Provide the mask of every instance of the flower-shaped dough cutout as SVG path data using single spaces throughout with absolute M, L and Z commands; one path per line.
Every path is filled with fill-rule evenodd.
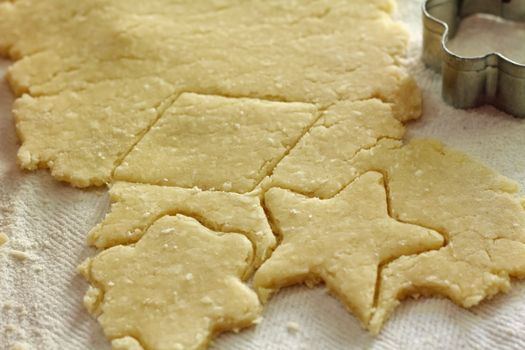
M 285 190 L 277 188 L 270 189 L 265 196 L 265 202 L 271 217 L 278 231 L 282 236 L 282 241 L 270 258 L 261 267 L 254 276 L 254 285 L 265 299 L 267 293 L 277 290 L 282 287 L 302 282 L 311 283 L 322 280 L 361 321 L 367 327 L 374 308 L 374 300 L 378 271 L 380 264 L 403 255 L 416 253 L 441 247 L 443 243 L 443 237 L 437 232 L 418 226 L 399 222 L 389 216 L 384 185 L 381 174 L 374 172 L 368 172 L 357 179 L 333 198 L 327 199 L 310 198 Z
M 167 350 L 203 349 L 214 334 L 228 330 L 234 330 L 251 325 L 259 316 L 261 309 L 257 295 L 240 280 L 248 267 L 252 252 L 251 242 L 243 235 L 231 233 L 222 234 L 208 229 L 192 218 L 177 215 L 164 217 L 155 222 L 135 245 L 111 247 L 85 263 L 84 273 L 93 286 L 85 299 L 86 305 L 97 317 L 107 337 L 120 347 L 131 344 L 137 348 Z
M 110 211 L 101 223 L 91 230 L 88 236 L 88 242 L 98 248 L 107 248 L 120 244 L 129 244 L 138 241 L 149 226 L 162 216 L 180 214 L 196 218 L 210 229 L 223 232 L 234 232 L 244 234 L 254 245 L 253 266 L 247 273 L 251 273 L 253 269 L 257 267 L 268 257 L 275 245 L 276 241 L 258 197 L 217 191 L 202 191 L 198 189 L 186 189 L 173 187 L 121 182 L 115 182 L 110 189 L 110 195 L 112 203 Z

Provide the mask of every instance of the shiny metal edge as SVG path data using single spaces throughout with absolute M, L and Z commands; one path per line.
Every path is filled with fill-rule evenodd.
M 487 13 L 513 20 L 525 21 L 525 0 L 510 0 L 426 0 L 422 5 L 423 21 L 423 62 L 429 67 L 443 75 L 442 94 L 445 101 L 457 108 L 471 108 L 486 104 L 491 104 L 504 111 L 517 117 L 525 118 L 525 64 L 521 64 L 510 59 L 498 52 L 492 52 L 482 56 L 472 57 L 464 57 L 451 52 L 446 45 L 449 39 L 453 37 L 461 19 L 476 13 Z

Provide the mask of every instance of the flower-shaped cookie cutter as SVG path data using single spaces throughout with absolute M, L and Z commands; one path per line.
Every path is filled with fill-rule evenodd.
M 446 45 L 449 39 L 453 37 L 461 20 L 468 16 L 479 13 L 495 15 L 505 19 L 517 21 L 525 21 L 525 0 L 426 0 L 423 5 L 423 60 L 425 64 L 442 74 L 442 96 L 446 102 L 457 108 L 470 108 L 485 104 L 491 104 L 504 111 L 517 117 L 525 118 L 525 65 L 511 60 L 500 53 L 494 52 L 478 57 L 464 57 L 451 52 Z

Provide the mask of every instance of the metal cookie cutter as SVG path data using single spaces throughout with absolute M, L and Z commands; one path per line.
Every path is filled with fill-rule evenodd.
M 425 64 L 442 74 L 442 94 L 445 101 L 455 107 L 460 108 L 470 108 L 485 104 L 491 104 L 508 113 L 518 117 L 525 118 L 525 65 L 515 62 L 496 52 L 487 54 L 483 56 L 470 58 L 459 56 L 448 50 L 446 45 L 448 41 L 456 32 L 459 22 L 465 17 L 478 13 L 492 14 L 506 19 L 518 21 L 525 21 L 525 0 L 426 0 L 423 6 L 423 60 Z

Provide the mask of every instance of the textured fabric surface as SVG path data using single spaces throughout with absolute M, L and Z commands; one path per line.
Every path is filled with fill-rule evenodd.
M 83 309 L 82 298 L 87 285 L 76 271 L 76 265 L 95 252 L 84 244 L 86 234 L 103 216 L 109 207 L 106 189 L 80 190 L 55 182 L 45 170 L 26 174 L 17 168 L 15 158 L 17 143 L 13 118 L 11 113 L 12 97 L 4 80 L 0 87 L 0 231 L 9 235 L 10 241 L 0 248 L 0 350 L 9 349 L 14 345 L 28 344 L 32 349 L 109 349 L 108 344 L 95 320 Z M 355 318 L 322 288 L 291 287 L 278 293 L 266 307 L 263 322 L 256 327 L 237 334 L 223 334 L 214 343 L 213 350 L 254 349 L 334 349 L 525 349 L 525 282 L 516 281 L 510 294 L 500 295 L 469 310 L 461 309 L 445 299 L 431 298 L 405 301 L 397 310 L 380 335 L 375 338 L 362 329 Z M 469 111 L 453 110 L 441 101 L 439 76 L 425 69 L 419 59 L 421 47 L 420 2 L 416 0 L 399 0 L 397 17 L 406 23 L 412 35 L 411 49 L 406 63 L 423 90 L 425 107 L 422 119 L 407 126 L 409 137 L 430 136 L 483 161 L 503 174 L 516 180 L 525 188 L 525 121 L 512 118 L 489 106 Z M 457 47 L 477 53 L 487 44 L 486 39 L 503 37 L 505 31 L 525 33 L 523 26 L 489 25 L 491 31 L 502 31 L 500 35 L 480 36 L 476 34 L 487 24 L 483 21 L 472 21 L 470 30 L 466 31 Z M 505 43 L 511 57 L 521 36 L 516 35 L 517 41 L 506 38 Z M 299 331 L 290 331 L 287 326 L 291 322 L 298 323 Z M 8 61 L 1 61 L 0 72 L 3 77 Z

